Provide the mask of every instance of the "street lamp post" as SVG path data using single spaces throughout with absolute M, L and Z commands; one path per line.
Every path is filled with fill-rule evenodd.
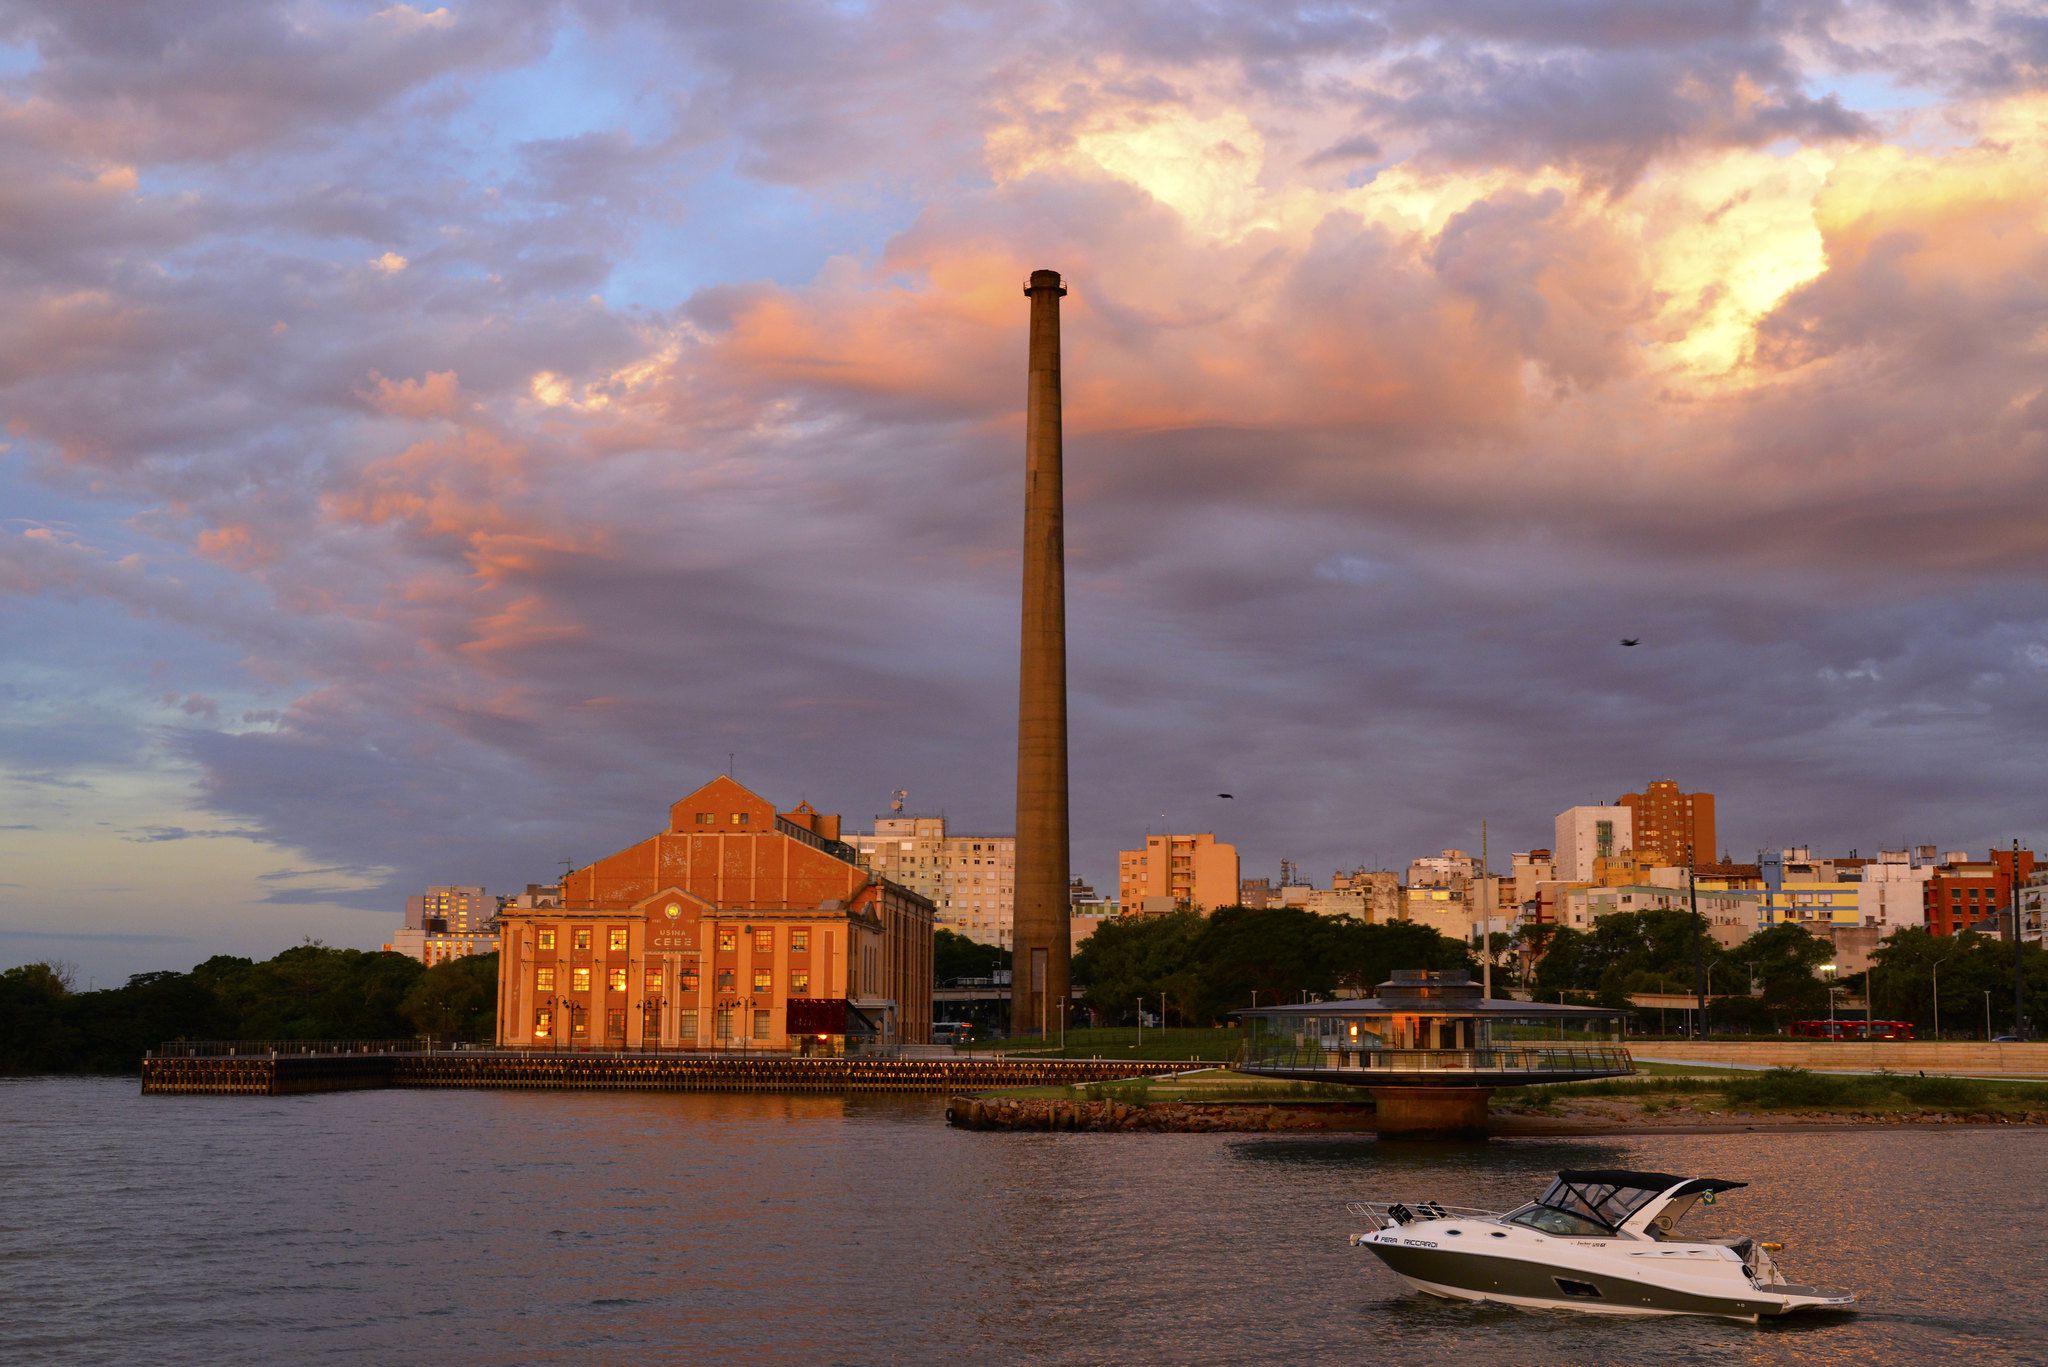
M 1696 853 L 1688 845 L 1688 895 L 1694 924 L 1695 982 L 1698 1012 L 1697 1021 L 1697 1038 L 1705 1039 L 1708 1027 L 1707 986 L 1707 970 L 1704 966 L 1704 922 L 1698 908 L 1696 878 Z
M 1933 1027 L 1935 1040 L 1939 1042 L 1941 1038 L 1939 1015 L 1938 969 L 1949 957 L 1953 957 L 1953 952 L 1933 962 L 1931 969 L 1933 1004 Z
M 1992 1038 L 1993 1033 L 1991 1011 L 1991 998 L 1992 994 L 1990 989 L 1984 990 L 1986 1030 L 1985 1028 L 1985 1038 L 1987 1042 Z

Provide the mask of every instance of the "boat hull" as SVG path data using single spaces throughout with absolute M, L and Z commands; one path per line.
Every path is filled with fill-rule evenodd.
M 1745 1285 L 1725 1291 L 1675 1285 L 1655 1275 L 1656 1269 L 1630 1269 L 1625 1273 L 1593 1266 L 1567 1268 L 1523 1259 L 1384 1242 L 1362 1244 L 1414 1289 L 1440 1297 L 1534 1308 L 1562 1309 L 1582 1313 L 1633 1316 L 1693 1315 L 1749 1321 L 1810 1309 L 1847 1309 L 1854 1301 L 1848 1295 L 1801 1288 Z

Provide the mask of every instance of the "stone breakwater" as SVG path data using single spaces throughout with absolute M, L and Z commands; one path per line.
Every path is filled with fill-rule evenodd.
M 1048 1099 L 956 1096 L 948 1101 L 946 1116 L 950 1125 L 971 1130 L 1200 1133 L 1204 1132 L 1371 1131 L 1373 1108 L 1368 1104 L 1334 1103 L 1162 1103 L 1132 1104 L 1110 1099 L 1077 1101 Z

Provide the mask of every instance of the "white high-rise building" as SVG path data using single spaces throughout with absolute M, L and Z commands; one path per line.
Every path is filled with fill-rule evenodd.
M 1881 937 L 1901 928 L 1924 928 L 1926 924 L 1925 894 L 1927 885 L 1937 870 L 1931 861 L 1924 861 L 1907 850 L 1881 850 L 1878 858 L 1862 866 L 1860 874 L 1862 885 L 1859 907 L 1863 924 L 1881 926 Z
M 944 817 L 877 817 L 873 833 L 851 832 L 841 837 L 856 850 L 860 863 L 888 880 L 928 898 L 936 907 L 935 923 L 978 942 L 1010 949 L 1013 945 L 1015 861 L 1015 836 L 950 835 Z
M 1574 806 L 1556 817 L 1553 853 L 1555 878 L 1562 881 L 1589 882 L 1594 878 L 1594 861 L 1599 858 L 1611 857 L 1633 848 L 1632 811 L 1627 806 Z

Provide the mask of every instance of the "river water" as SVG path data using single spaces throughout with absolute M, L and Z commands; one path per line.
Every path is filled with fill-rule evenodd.
M 1267 1362 L 1716 1363 L 2041 1362 L 2048 1359 L 2048 1131 L 1916 1130 L 1435 1145 L 1377 1143 L 1369 1137 L 985 1134 L 949 1130 L 933 1098 L 389 1091 L 272 1099 L 139 1096 L 133 1080 L 0 1080 L 0 1362 L 882 1363 L 886 1362 L 1213 1363 Z M 1617 1320 L 1456 1305 L 1413 1296 L 1347 1241 L 1346 1201 L 1386 1196 L 1477 1206 L 1517 1204 L 1563 1166 L 1632 1166 L 1744 1179 L 1752 1186 L 1688 1217 L 1687 1233 L 1755 1232 L 1786 1241 L 1781 1261 L 1794 1279 L 1860 1291 L 1865 1309 L 1851 1317 L 1754 1327 L 1699 1320 Z

